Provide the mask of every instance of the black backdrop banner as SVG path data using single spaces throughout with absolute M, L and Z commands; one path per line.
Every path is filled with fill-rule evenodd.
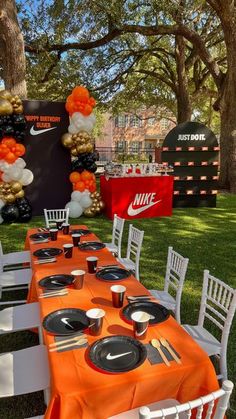
M 26 162 L 26 167 L 32 171 L 34 175 L 34 180 L 25 190 L 26 196 L 29 200 L 33 208 L 33 215 L 43 215 L 43 209 L 64 208 L 65 204 L 70 201 L 71 189 L 71 184 L 69 181 L 69 175 L 71 172 L 71 159 L 67 149 L 64 148 L 61 143 L 61 136 L 68 131 L 69 121 L 68 114 L 65 109 L 65 102 L 56 102 L 29 100 L 23 101 L 24 113 L 27 122 L 26 133 L 24 143 L 26 147 L 26 153 L 23 157 Z

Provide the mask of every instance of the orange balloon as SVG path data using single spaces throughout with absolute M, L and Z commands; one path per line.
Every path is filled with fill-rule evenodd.
M 91 105 L 87 104 L 85 104 L 84 108 L 81 112 L 84 116 L 88 116 L 92 113 L 93 109 Z
M 66 102 L 66 103 L 65 107 L 68 113 L 73 113 L 74 111 L 74 104 L 71 102 Z
M 17 156 L 11 152 L 9 152 L 5 155 L 4 159 L 6 162 L 10 164 L 15 162 L 17 158 Z
M 72 94 L 73 99 L 76 100 L 83 102 L 85 101 L 85 104 L 89 98 L 89 94 L 88 89 L 82 86 L 78 86 L 73 89 Z
M 25 154 L 25 150 L 26 152 L 24 145 L 22 144 L 17 143 L 15 146 L 16 147 L 11 148 L 11 151 L 15 153 L 14 154 L 18 157 L 19 157 Z
M 94 184 L 90 186 L 89 189 L 90 192 L 95 192 L 96 190 L 96 185 Z
M 75 186 L 75 190 L 82 192 L 85 190 L 85 183 L 82 181 L 80 181 L 76 183 Z
M 8 154 L 10 151 L 10 150 L 5 144 L 1 144 L 0 147 L 0 153 L 3 158 L 4 158 L 4 156 Z
M 67 97 L 66 102 L 69 103 L 73 103 L 74 101 L 72 94 L 71 94 Z
M 93 108 L 96 104 L 96 102 L 94 98 L 92 97 L 90 97 L 88 102 L 89 106 L 90 104 Z
M 79 173 L 75 171 L 76 172 L 72 172 L 69 177 L 69 180 L 73 183 L 79 182 L 80 180 L 80 175 Z
M 10 138 L 6 137 L 2 139 L 2 144 L 4 144 L 8 147 L 10 148 L 14 146 L 16 144 L 16 140 L 14 138 L 10 137 L 8 137 Z
M 81 174 L 81 179 L 84 180 L 82 181 L 89 180 L 93 177 L 92 176 L 91 177 L 92 173 L 86 170 L 84 170 Z

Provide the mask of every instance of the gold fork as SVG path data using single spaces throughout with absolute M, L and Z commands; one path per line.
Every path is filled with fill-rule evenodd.
M 161 345 L 158 339 L 152 339 L 151 342 L 152 346 L 156 348 L 158 351 L 161 357 L 165 364 L 166 364 L 169 368 L 170 364 L 168 360 L 163 352 L 161 348 Z

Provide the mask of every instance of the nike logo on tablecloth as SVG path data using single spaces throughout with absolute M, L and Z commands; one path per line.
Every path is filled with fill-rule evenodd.
M 150 208 L 156 204 L 162 201 L 160 200 L 159 200 L 155 202 L 152 202 L 139 208 L 134 209 L 133 206 L 133 202 L 131 202 L 128 208 L 127 212 L 129 216 L 133 216 L 137 215 Z
M 33 125 L 30 129 L 30 134 L 34 136 L 39 135 L 43 133 L 57 128 L 58 127 L 46 128 L 48 129 L 35 130 Z
M 132 351 L 131 351 L 129 352 L 128 352 L 120 354 L 115 355 L 111 355 L 111 353 L 109 353 L 106 357 L 107 360 L 111 360 L 119 358 L 132 353 Z

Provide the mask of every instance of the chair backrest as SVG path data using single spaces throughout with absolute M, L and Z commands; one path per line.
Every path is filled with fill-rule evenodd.
M 53 209 L 47 210 L 49 209 L 44 209 L 45 223 L 47 228 L 50 228 L 50 224 L 55 222 L 59 220 L 66 220 L 63 222 L 68 223 L 69 217 L 69 208 L 66 209 Z
M 131 224 L 130 223 L 129 230 L 127 252 L 126 257 L 131 260 L 135 263 L 135 273 L 136 279 L 140 280 L 139 279 L 139 262 L 142 244 L 144 235 L 144 231 L 142 231 L 136 228 Z
M 124 225 L 125 220 L 121 218 L 115 214 L 114 217 L 113 225 L 112 240 L 112 244 L 116 245 L 118 249 L 118 257 L 121 257 L 121 249 L 122 237 L 123 233 Z
M 206 318 L 215 324 L 221 331 L 221 342 L 223 349 L 227 347 L 227 343 L 230 329 L 231 325 L 234 315 L 236 307 L 236 290 L 232 288 L 217 278 L 211 275 L 208 270 L 204 270 L 204 275 L 202 293 L 200 309 L 199 314 L 198 325 L 203 326 Z
M 174 252 L 173 247 L 168 247 L 168 253 L 166 271 L 165 280 L 164 291 L 168 292 L 169 287 L 173 289 L 175 293 L 176 305 L 179 309 L 175 311 L 177 312 L 179 310 L 180 312 L 180 306 L 182 291 L 188 265 L 189 259 L 184 257 L 175 251 Z M 180 319 L 176 318 L 180 323 Z
M 202 419 L 203 417 L 206 419 L 223 419 L 228 406 L 229 399 L 233 389 L 233 383 L 229 380 L 224 381 L 221 389 L 211 393 L 198 399 L 193 400 L 186 403 L 177 405 L 173 407 L 166 408 L 154 411 L 151 412 L 149 408 L 144 406 L 139 409 L 139 419 L 146 419 L 163 418 L 178 419 L 182 418 L 181 413 L 186 412 L 186 418 L 190 418 L 195 417 L 198 419 Z M 195 413 L 192 417 L 193 409 Z M 194 410 L 197 409 L 197 412 Z

